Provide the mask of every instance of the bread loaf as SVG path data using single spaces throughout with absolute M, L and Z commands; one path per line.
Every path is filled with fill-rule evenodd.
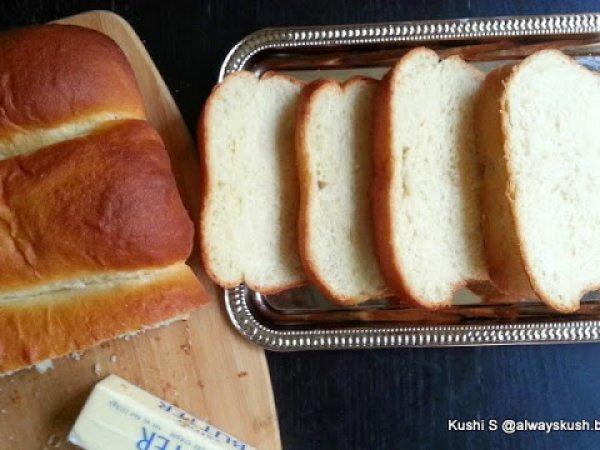
M 293 145 L 294 139 L 295 109 L 302 83 L 287 77 L 267 74 L 260 79 L 248 72 L 238 72 L 229 76 L 215 88 L 206 103 L 199 123 L 198 138 L 201 157 L 203 186 L 200 225 L 201 250 L 205 268 L 214 281 L 224 287 L 233 287 L 245 282 L 250 288 L 265 293 L 275 293 L 303 283 L 305 279 L 297 248 L 298 183 Z
M 532 291 L 551 307 L 564 312 L 576 311 L 583 294 L 600 286 L 600 241 L 597 230 L 600 219 L 599 195 L 600 147 L 598 124 L 600 97 L 600 77 L 556 50 L 544 50 L 528 57 L 516 66 L 499 69 L 489 74 L 479 101 L 478 125 L 481 148 L 485 164 L 484 200 L 486 251 L 492 279 L 501 290 L 514 295 L 530 296 Z
M 377 83 L 374 79 L 354 78 L 342 84 L 332 80 L 323 80 L 312 83 L 302 93 L 297 115 L 296 142 L 300 186 L 299 247 L 304 267 L 310 279 L 324 291 L 332 301 L 342 304 L 355 304 L 366 300 L 384 297 L 390 293 L 381 274 L 375 253 L 370 201 L 370 189 L 373 176 L 372 157 L 372 121 L 373 99 Z
M 469 282 L 487 279 L 487 273 L 483 254 L 480 224 L 478 159 L 474 138 L 473 111 L 476 96 L 484 75 L 457 57 L 440 61 L 435 52 L 419 47 L 403 56 L 382 81 L 378 90 L 374 117 L 375 129 L 374 141 L 375 177 L 373 188 L 373 216 L 378 256 L 384 275 L 390 286 L 400 294 L 427 308 L 436 308 L 449 305 L 455 291 Z
M 9 32 L 0 36 L 0 176 L 0 373 L 10 372 L 43 360 L 82 350 L 111 338 L 131 333 L 182 317 L 205 301 L 206 295 L 201 285 L 185 262 L 192 248 L 193 226 L 183 206 L 171 171 L 168 155 L 158 134 L 144 120 L 143 104 L 132 71 L 118 46 L 104 35 L 78 27 L 51 25 Z

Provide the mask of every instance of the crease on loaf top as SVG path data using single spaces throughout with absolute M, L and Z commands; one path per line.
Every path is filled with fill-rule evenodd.
M 47 145 L 86 134 L 107 121 L 126 119 L 145 119 L 144 105 L 133 71 L 121 49 L 109 37 L 95 31 L 71 25 L 44 25 L 9 31 L 0 34 L 0 137 L 0 160 L 32 152 Z
M 135 286 L 151 283 L 181 271 L 191 270 L 184 262 L 178 262 L 164 267 L 126 271 L 115 271 L 99 272 L 74 278 L 62 279 L 52 283 L 48 283 L 27 289 L 0 292 L 0 306 L 25 306 L 45 300 L 56 294 L 65 295 L 69 293 L 76 296 L 78 291 L 89 289 L 104 288 L 108 289 L 121 287 L 126 285 Z

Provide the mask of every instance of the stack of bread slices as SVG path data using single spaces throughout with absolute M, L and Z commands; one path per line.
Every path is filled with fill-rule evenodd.
M 418 48 L 407 52 L 380 81 L 359 77 L 342 83 L 323 79 L 308 84 L 270 72 L 260 78 L 245 71 L 228 76 L 209 96 L 198 128 L 203 167 L 203 200 L 200 230 L 202 253 L 206 270 L 217 283 L 228 288 L 242 283 L 263 293 L 275 293 L 311 281 L 333 301 L 346 306 L 381 297 L 396 297 L 430 309 L 449 306 L 458 288 L 490 281 L 500 293 L 513 297 L 539 298 L 557 311 L 577 311 L 582 295 L 600 285 L 600 178 L 600 132 L 596 125 L 600 101 L 600 77 L 554 49 L 538 52 L 515 64 L 484 74 L 455 55 L 442 61 L 433 50 Z

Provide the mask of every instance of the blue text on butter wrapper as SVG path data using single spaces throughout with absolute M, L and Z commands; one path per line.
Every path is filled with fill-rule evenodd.
M 244 450 L 247 448 L 246 444 L 209 425 L 190 415 L 173 405 L 163 400 L 159 400 L 159 409 L 175 417 L 179 420 L 180 424 L 194 431 L 210 438 L 213 440 L 227 444 L 233 449 Z M 170 450 L 168 447 L 164 448 L 158 447 L 159 450 Z M 173 450 L 184 450 L 183 446 L 181 449 L 175 448 Z
M 142 435 L 141 439 L 136 442 L 136 450 L 192 450 L 192 447 L 185 446 L 172 442 L 170 439 L 155 432 L 147 430 L 146 427 L 142 427 L 141 431 Z
M 183 445 L 153 431 L 146 429 L 146 427 L 142 427 L 141 432 L 142 436 L 136 443 L 136 449 L 139 450 L 206 450 L 203 446 L 196 444 L 192 446 L 188 445 Z M 242 448 L 241 446 L 236 448 Z

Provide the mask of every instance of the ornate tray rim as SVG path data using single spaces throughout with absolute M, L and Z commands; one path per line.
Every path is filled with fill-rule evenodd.
M 356 327 L 301 330 L 280 330 L 267 327 L 258 320 L 249 307 L 245 287 L 241 285 L 235 288 L 223 290 L 227 313 L 233 325 L 244 337 L 268 350 L 281 351 L 352 349 L 403 347 L 434 347 L 491 345 L 563 343 L 588 343 L 600 341 L 600 321 L 575 321 L 482 325 L 443 325 L 399 327 L 387 326 L 379 326 L 375 328 Z
M 481 38 L 518 37 L 562 34 L 567 35 L 594 33 L 600 33 L 600 13 L 581 13 L 575 14 L 541 15 L 501 17 L 467 18 L 444 20 L 325 26 L 265 28 L 248 35 L 236 44 L 227 55 L 220 69 L 218 81 L 221 82 L 226 75 L 243 69 L 252 57 L 267 50 L 297 47 L 320 47 L 393 43 L 417 43 L 435 40 L 451 40 Z
M 346 327 L 342 328 L 276 329 L 261 323 L 250 307 L 246 288 L 242 285 L 235 288 L 222 290 L 227 313 L 235 329 L 250 341 L 268 350 L 281 351 L 407 347 L 435 347 L 528 344 L 546 344 L 600 342 L 600 320 L 574 320 L 504 324 L 398 326 Z M 250 60 L 258 54 L 267 50 L 303 47 L 319 48 L 368 45 L 388 43 L 417 44 L 429 41 L 436 41 L 485 38 L 600 34 L 600 13 L 471 18 L 427 21 L 306 27 L 268 28 L 257 31 L 245 37 L 230 50 L 219 71 L 219 83 L 228 74 L 244 69 Z

